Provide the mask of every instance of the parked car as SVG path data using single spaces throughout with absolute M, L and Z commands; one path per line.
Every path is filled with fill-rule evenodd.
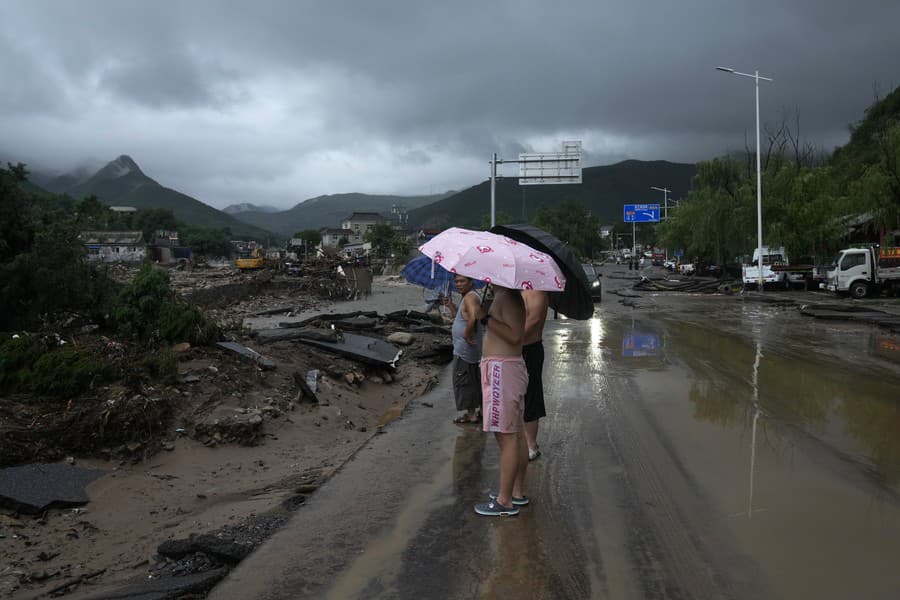
M 582 266 L 588 281 L 590 287 L 592 299 L 599 302 L 601 299 L 602 286 L 600 276 L 593 265 L 589 263 L 583 263 Z

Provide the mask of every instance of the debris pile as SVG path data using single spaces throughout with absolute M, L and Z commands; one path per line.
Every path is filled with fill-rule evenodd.
M 631 287 L 635 290 L 644 291 L 669 292 L 708 293 L 719 293 L 732 294 L 740 291 L 743 285 L 732 279 L 723 279 L 704 277 L 692 277 L 684 279 L 652 278 L 643 277 Z

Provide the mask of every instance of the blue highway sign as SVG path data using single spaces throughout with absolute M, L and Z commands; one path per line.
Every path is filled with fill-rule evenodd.
M 660 204 L 626 204 L 624 207 L 624 222 L 632 222 L 636 223 L 647 222 L 660 222 Z

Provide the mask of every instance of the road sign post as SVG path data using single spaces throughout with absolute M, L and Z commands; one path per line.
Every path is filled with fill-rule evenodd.
M 660 204 L 625 204 L 623 210 L 623 219 L 626 223 L 631 221 L 633 228 L 632 236 L 633 242 L 632 260 L 636 259 L 636 250 L 635 227 L 636 223 L 643 222 L 660 222 Z
M 497 158 L 497 154 L 493 153 L 491 163 L 491 228 L 495 225 L 495 219 L 497 164 L 514 163 L 520 164 L 519 185 L 560 184 L 582 183 L 581 150 L 581 141 L 564 141 L 562 145 L 562 151 L 552 153 L 520 154 L 518 160 L 503 160 Z

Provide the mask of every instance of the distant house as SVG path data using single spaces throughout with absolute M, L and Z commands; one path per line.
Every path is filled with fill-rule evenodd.
M 190 260 L 192 256 L 192 252 L 190 248 L 182 246 L 180 242 L 180 236 L 178 232 L 170 230 L 157 230 L 154 234 L 154 239 L 148 250 L 149 255 L 151 259 L 161 264 L 170 264 L 185 260 Z
M 108 206 L 109 210 L 113 212 L 120 213 L 137 213 L 137 208 L 129 206 Z
M 143 239 L 143 233 L 139 231 L 82 231 L 79 237 L 88 249 L 88 260 L 104 262 L 138 262 L 144 260 L 147 254 L 147 246 Z
M 342 221 L 341 225 L 342 229 L 347 229 L 351 230 L 360 237 L 364 236 L 367 231 L 379 224 L 388 222 L 383 216 L 377 213 L 363 212 L 354 212 L 353 214 Z
M 370 242 L 360 242 L 356 243 L 348 243 L 341 248 L 341 255 L 346 257 L 353 258 L 367 255 L 371 252 L 372 246 Z
M 346 239 L 346 243 L 358 243 L 363 242 L 362 235 L 357 233 L 353 230 L 348 228 L 321 228 L 320 232 L 322 239 L 319 248 L 335 248 L 341 246 L 341 239 Z
M 158 246 L 176 247 L 180 245 L 180 237 L 178 231 L 162 230 L 156 230 L 154 234 L 154 241 L 153 245 Z

